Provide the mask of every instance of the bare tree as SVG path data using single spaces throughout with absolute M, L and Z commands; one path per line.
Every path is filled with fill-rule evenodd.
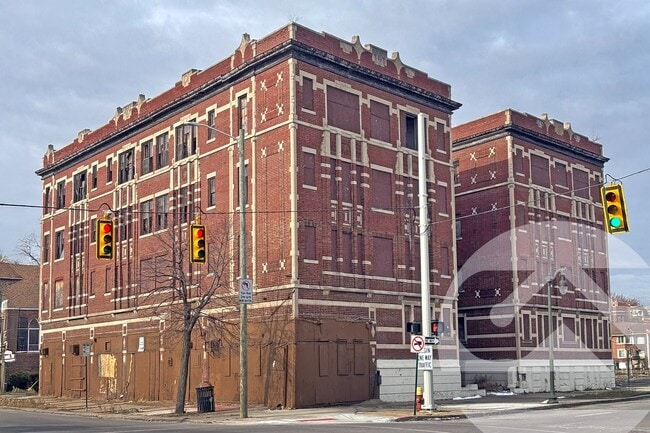
M 197 328 L 204 342 L 217 332 L 230 341 L 230 335 L 236 335 L 238 324 L 224 320 L 219 311 L 232 304 L 233 288 L 232 273 L 232 226 L 227 220 L 220 224 L 206 227 L 208 248 L 205 263 L 199 264 L 190 263 L 188 240 L 189 234 L 178 225 L 157 236 L 156 241 L 161 247 L 149 258 L 142 261 L 140 276 L 140 289 L 141 299 L 140 306 L 153 308 L 154 314 L 165 318 L 165 332 L 180 339 L 181 351 L 175 409 L 176 414 L 184 413 L 193 333 Z
M 633 297 L 629 297 L 621 294 L 614 293 L 611 297 L 613 301 L 618 301 L 619 305 L 634 306 L 642 306 L 641 302 L 637 298 Z
M 18 245 L 16 249 L 18 253 L 32 263 L 38 265 L 40 264 L 40 244 L 39 240 L 35 234 L 31 233 L 32 234 L 27 235 L 20 239 Z

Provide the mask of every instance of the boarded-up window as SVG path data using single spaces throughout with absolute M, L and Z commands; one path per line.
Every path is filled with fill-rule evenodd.
M 438 213 L 448 215 L 448 199 L 447 190 L 448 190 L 446 186 L 438 185 L 437 188 L 437 201 Z
M 514 154 L 513 157 L 513 169 L 515 173 L 524 173 L 523 154 L 522 150 L 521 149 L 517 149 Z
M 368 344 L 361 341 L 354 341 L 354 375 L 362 375 L 367 373 L 369 360 L 368 359 Z
M 328 346 L 328 342 L 318 342 L 319 368 L 319 377 L 325 377 L 329 375 L 329 365 Z
M 378 209 L 392 210 L 392 196 L 391 173 L 378 170 L 372 170 L 371 177 L 371 207 Z
M 537 185 L 545 187 L 550 187 L 549 170 L 549 163 L 548 159 L 538 155 L 530 154 L 531 168 L 531 174 L 532 182 Z
M 313 260 L 317 260 L 316 245 L 316 229 L 315 225 L 311 224 L 305 226 L 305 259 Z
M 393 276 L 393 240 L 389 238 L 375 236 L 373 239 L 373 265 L 374 275 L 380 276 L 391 277 Z
M 327 107 L 328 125 L 354 132 L 360 132 L 359 96 L 333 87 L 327 87 Z
M 356 254 L 357 264 L 356 268 L 358 274 L 363 274 L 363 267 L 364 249 L 364 245 L 363 236 L 361 233 L 357 235 L 357 243 Z
M 337 375 L 350 375 L 350 361 L 347 354 L 347 340 L 337 340 Z
M 348 232 L 343 232 L 342 236 L 341 247 L 342 260 L 341 267 L 341 272 L 349 273 L 353 273 L 352 262 L 352 233 Z
M 445 135 L 444 127 L 444 123 L 437 122 L 436 125 L 436 149 L 445 152 L 447 152 L 448 146 L 447 148 L 447 143 Z
M 556 161 L 555 166 L 555 185 L 566 187 L 568 186 L 568 181 L 567 176 L 566 165 L 562 163 L 557 163 Z
M 336 179 L 338 174 L 336 169 L 337 165 L 337 161 L 333 157 L 330 161 L 330 200 L 338 200 L 338 183 Z
M 573 172 L 573 188 L 575 196 L 585 198 L 589 198 L 589 188 L 588 173 L 582 170 L 574 169 Z
M 304 109 L 313 110 L 314 108 L 314 100 L 313 81 L 311 78 L 307 78 L 303 77 L 302 96 L 302 106 Z
M 339 257 L 338 248 L 338 231 L 334 228 L 331 232 L 331 256 L 334 261 L 336 267 L 336 258 Z
M 445 246 L 441 246 L 443 247 L 440 247 L 440 269 L 441 275 L 450 275 L 450 264 L 449 251 L 449 247 Z
M 350 203 L 352 202 L 351 191 L 351 164 L 346 162 L 341 162 L 341 169 L 340 173 L 341 179 L 341 187 L 340 185 L 341 193 L 341 201 Z
M 303 152 L 304 160 L 304 175 L 303 182 L 305 185 L 316 186 L 315 165 L 315 157 L 317 156 L 311 153 Z
M 390 141 L 390 111 L 389 106 L 379 102 L 370 100 L 370 107 L 371 116 L 370 135 L 373 138 L 387 142 Z

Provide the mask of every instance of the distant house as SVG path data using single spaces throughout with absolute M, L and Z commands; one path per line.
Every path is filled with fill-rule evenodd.
M 611 332 L 612 336 L 612 358 L 617 371 L 627 372 L 629 367 L 631 374 L 643 373 L 647 372 L 648 366 L 648 362 L 647 357 L 650 352 L 650 324 L 647 322 L 650 316 L 646 307 L 638 305 L 632 305 L 628 302 L 616 300 L 612 300 L 612 328 Z
M 39 340 L 40 328 L 38 319 L 39 287 L 39 265 L 24 265 L 8 263 L 0 263 L 0 299 L 1 303 L 0 316 L 0 328 L 2 332 L 2 349 L 0 353 L 7 351 L 12 353 L 15 357 L 15 361 L 5 363 L 5 383 L 10 384 L 13 376 L 17 374 L 38 374 L 39 356 Z

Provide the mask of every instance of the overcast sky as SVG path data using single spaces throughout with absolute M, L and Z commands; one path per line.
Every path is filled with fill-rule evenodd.
M 650 171 L 628 176 L 650 167 L 647 129 L 650 119 L 650 3 L 646 0 L 611 1 L 607 0 L 520 0 L 342 1 L 149 1 L 23 0 L 0 3 L 0 253 L 21 261 L 15 249 L 20 238 L 39 232 L 40 210 L 12 205 L 41 205 L 41 181 L 33 172 L 42 166 L 42 157 L 49 143 L 58 149 L 70 143 L 83 128 L 95 129 L 111 120 L 116 108 L 137 99 L 140 92 L 151 98 L 172 87 L 189 68 L 203 69 L 229 56 L 238 46 L 243 32 L 258 40 L 291 21 L 349 40 L 359 34 L 362 44 L 373 44 L 392 52 L 398 51 L 403 62 L 451 85 L 453 99 L 464 105 L 453 115 L 454 125 L 507 108 L 570 122 L 574 131 L 600 141 L 609 160 L 605 172 L 624 181 L 632 232 L 609 239 L 613 292 L 633 296 L 650 305 L 650 244 L 650 205 L 647 200 Z

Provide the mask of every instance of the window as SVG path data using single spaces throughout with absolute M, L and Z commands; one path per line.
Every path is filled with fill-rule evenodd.
M 178 193 L 178 197 L 177 204 L 178 202 L 177 210 L 180 223 L 184 223 L 188 222 L 189 216 L 189 200 L 188 187 L 181 187 Z
M 376 139 L 387 142 L 390 142 L 390 107 L 387 105 L 376 101 L 370 100 L 370 107 L 371 120 L 370 127 L 370 137 Z
M 353 250 L 352 241 L 352 232 L 343 232 L 341 242 L 341 253 L 342 259 L 340 271 L 346 273 L 353 273 L 352 260 L 352 254 Z
M 216 205 L 216 177 L 212 177 L 207 179 L 208 189 L 208 207 L 212 207 Z
M 589 186 L 588 173 L 582 170 L 574 169 L 573 172 L 573 187 L 574 195 L 578 197 L 585 198 L 589 198 Z
M 530 314 L 528 314 L 524 313 L 522 316 L 522 320 L 523 324 L 522 328 L 523 338 L 524 341 L 531 341 L 531 323 Z
M 49 254 L 50 248 L 49 244 L 50 242 L 50 238 L 49 234 L 47 234 L 43 236 L 43 251 L 42 255 L 43 255 L 42 259 L 43 263 L 45 263 L 49 262 L 49 258 L 50 252 Z
M 371 195 L 371 207 L 377 209 L 392 210 L 392 196 L 391 173 L 373 169 L 371 173 L 371 185 L 370 189 Z
M 242 129 L 246 130 L 247 126 L 247 95 L 243 95 L 238 98 L 238 107 L 237 105 L 238 111 L 238 130 Z
M 216 116 L 216 112 L 213 108 L 213 110 L 209 110 L 207 113 L 208 139 L 209 140 L 215 139 L 216 135 L 216 134 L 215 125 Z
M 65 181 L 61 181 L 57 183 L 56 209 L 61 209 L 65 208 L 66 203 L 65 194 Z
M 37 319 L 29 319 L 25 317 L 19 317 L 18 325 L 17 352 L 37 352 L 39 348 L 39 325 Z
M 306 222 L 305 229 L 305 260 L 317 260 L 316 243 L 316 227 L 314 223 L 310 222 Z
M 513 157 L 513 169 L 515 173 L 519 173 L 524 174 L 524 163 L 523 150 L 519 149 L 516 149 L 514 154 Z
M 91 188 L 93 189 L 97 189 L 98 169 L 97 165 L 93 165 L 92 167 L 91 184 Z
M 159 168 L 167 166 L 169 162 L 168 159 L 168 133 L 166 132 L 156 137 L 156 168 L 161 169 Z
M 119 241 L 125 241 L 132 238 L 133 233 L 132 224 L 132 209 L 131 205 L 121 209 L 119 213 Z
M 402 146 L 413 150 L 417 150 L 417 123 L 415 115 L 403 112 L 401 113 L 402 127 L 401 138 L 402 142 Z
M 375 236 L 373 238 L 373 266 L 374 274 L 380 276 L 389 277 L 393 277 L 393 239 Z
M 314 97 L 313 80 L 310 78 L 303 77 L 302 94 L 302 108 L 309 110 L 314 110 Z
M 457 215 L 455 222 L 456 239 L 458 240 L 462 239 L 462 220 L 460 215 Z
M 50 201 L 51 199 L 51 190 L 49 186 L 45 188 L 43 199 L 43 214 L 45 215 L 49 213 L 49 209 L 51 205 Z
M 55 282 L 54 304 L 54 308 L 56 309 L 64 307 L 63 306 L 63 280 L 60 280 Z
M 617 358 L 622 359 L 627 358 L 627 354 L 625 349 L 617 349 Z
M 304 160 L 304 171 L 303 184 L 311 186 L 316 186 L 315 163 L 316 155 L 312 153 L 303 152 Z
M 113 285 L 113 277 L 110 266 L 105 269 L 105 280 L 104 278 L 105 284 L 104 293 L 111 293 Z
M 167 229 L 168 225 L 168 217 L 167 219 L 168 211 L 168 197 L 166 194 L 156 198 L 156 230 L 158 231 L 162 230 Z
M 147 140 L 146 142 L 142 143 L 140 151 L 141 155 L 141 174 L 144 175 L 150 173 L 154 171 L 153 156 L 153 140 Z
M 148 200 L 141 203 L 140 218 L 141 218 L 140 231 L 141 235 L 148 234 L 152 232 L 153 228 L 153 200 Z
M 436 149 L 446 153 L 448 149 L 447 142 L 445 134 L 445 124 L 438 122 L 436 122 Z
M 86 198 L 87 194 L 86 177 L 86 172 L 82 172 L 74 175 L 73 180 L 73 189 L 74 187 L 73 196 L 73 202 L 77 202 Z
M 107 161 L 107 183 L 112 182 L 113 180 L 113 163 L 112 158 L 108 158 Z
M 133 179 L 135 175 L 134 165 L 133 160 L 133 148 L 122 153 L 118 157 L 118 169 L 119 173 L 118 178 L 118 183 L 123 183 Z
M 540 186 L 546 187 L 550 187 L 549 170 L 549 160 L 539 155 L 532 154 L 530 155 L 531 173 L 531 178 L 533 183 Z
M 359 133 L 360 129 L 359 96 L 355 94 L 336 88 L 327 86 L 327 121 L 329 125 L 349 131 Z
M 63 258 L 64 248 L 64 233 L 62 229 L 61 231 L 57 231 L 55 235 L 55 260 L 57 260 Z
M 185 124 L 187 125 L 182 125 L 176 128 L 175 139 L 176 140 L 175 155 L 176 161 L 186 158 L 191 155 L 195 155 L 197 150 L 196 137 L 196 126 Z M 194 118 L 191 122 L 195 122 Z
M 566 165 L 565 164 L 556 162 L 555 165 L 555 185 L 561 186 L 564 187 L 568 187 L 568 181 L 567 176 Z

